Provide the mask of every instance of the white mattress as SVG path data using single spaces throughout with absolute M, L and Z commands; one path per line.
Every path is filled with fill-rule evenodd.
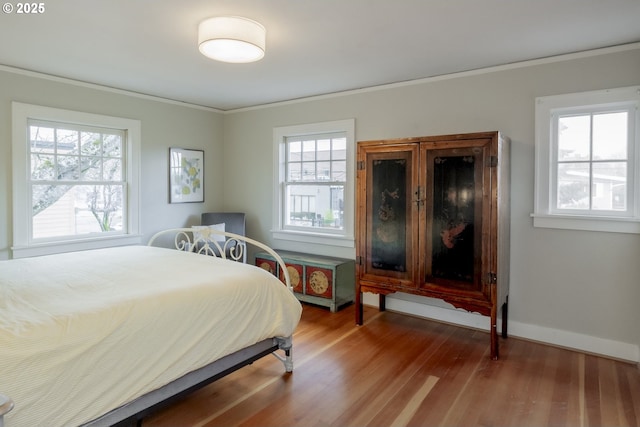
M 5 261 L 0 261 L 0 392 L 14 399 L 15 407 L 5 418 L 6 427 L 69 426 L 86 422 L 221 357 L 266 338 L 291 336 L 300 319 L 301 305 L 279 280 L 265 271 L 253 266 L 201 255 L 154 247 L 131 246 Z

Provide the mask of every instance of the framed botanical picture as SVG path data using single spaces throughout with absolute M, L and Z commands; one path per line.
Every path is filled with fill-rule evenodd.
M 170 180 L 170 203 L 204 202 L 204 151 L 178 148 L 170 148 L 169 176 Z

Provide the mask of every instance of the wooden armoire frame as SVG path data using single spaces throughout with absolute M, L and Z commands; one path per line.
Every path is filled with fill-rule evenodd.
M 497 359 L 499 355 L 497 328 L 498 309 L 502 309 L 502 335 L 506 338 L 509 270 L 509 140 L 498 132 L 474 133 L 359 142 L 357 148 L 357 161 L 356 324 L 363 324 L 362 292 L 380 294 L 380 309 L 385 310 L 385 295 L 400 292 L 437 298 L 463 309 L 490 317 L 490 358 Z

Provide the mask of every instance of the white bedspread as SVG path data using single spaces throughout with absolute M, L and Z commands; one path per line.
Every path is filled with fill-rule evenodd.
M 5 418 L 6 427 L 69 426 L 89 421 L 147 392 L 160 387 L 194 369 L 265 338 L 292 335 L 300 319 L 301 305 L 279 280 L 265 271 L 256 267 L 202 255 L 146 246 L 131 246 L 6 261 L 0 261 L 0 392 L 14 399 L 15 407 Z

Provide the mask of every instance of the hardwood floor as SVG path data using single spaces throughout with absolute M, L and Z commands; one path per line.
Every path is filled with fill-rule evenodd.
M 370 307 L 365 307 L 365 324 L 355 326 L 353 305 L 333 314 L 326 309 L 305 304 L 301 323 L 294 336 L 294 372 L 288 375 L 275 357 L 266 357 L 188 396 L 144 421 L 143 427 L 211 426 L 307 426 L 311 427 L 342 426 L 640 426 L 640 369 L 635 365 L 513 338 L 501 339 L 501 352 L 499 361 L 489 359 L 489 333 L 390 312 L 380 312 Z

